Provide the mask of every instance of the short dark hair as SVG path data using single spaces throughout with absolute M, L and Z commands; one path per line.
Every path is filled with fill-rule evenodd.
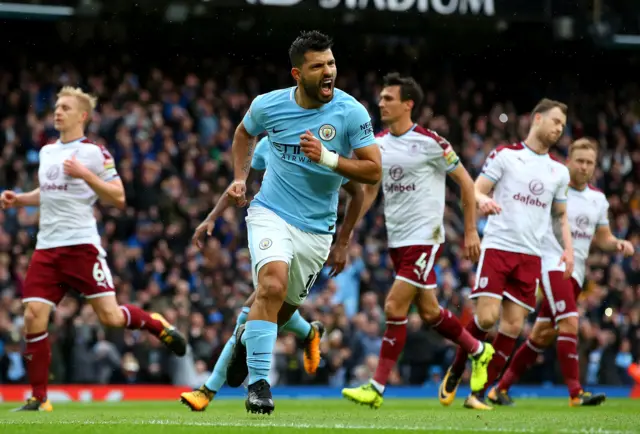
M 554 100 L 548 98 L 544 98 L 538 102 L 538 103 L 534 108 L 531 114 L 533 116 L 536 114 L 543 114 L 555 108 L 559 108 L 566 117 L 568 110 L 568 106 L 560 101 Z
M 402 76 L 398 73 L 393 72 L 386 75 L 383 79 L 383 83 L 384 87 L 393 86 L 400 86 L 400 97 L 401 101 L 413 101 L 414 105 L 411 114 L 416 115 L 420 108 L 424 97 L 423 91 L 421 87 L 413 77 L 407 76 Z
M 333 40 L 328 36 L 318 31 L 312 30 L 314 31 L 304 31 L 294 40 L 289 49 L 289 55 L 292 66 L 299 67 L 305 62 L 304 54 L 310 51 L 318 52 L 325 51 L 332 48 L 333 44 Z

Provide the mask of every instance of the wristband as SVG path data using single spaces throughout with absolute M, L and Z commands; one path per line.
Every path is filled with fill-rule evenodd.
M 339 160 L 339 155 L 330 151 L 323 145 L 322 146 L 320 159 L 321 160 L 317 163 L 330 169 L 333 170 L 337 168 Z

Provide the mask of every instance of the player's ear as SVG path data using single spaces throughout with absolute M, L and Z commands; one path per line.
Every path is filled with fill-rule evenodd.
M 301 74 L 301 69 L 294 67 L 291 70 L 291 74 L 294 79 L 294 80 L 299 81 Z
M 408 100 L 405 102 L 407 109 L 410 111 L 408 112 L 412 112 L 414 107 L 414 101 L 410 100 Z
M 533 118 L 534 123 L 538 124 L 541 121 L 542 115 L 541 113 L 536 113 L 534 116 L 534 120 Z

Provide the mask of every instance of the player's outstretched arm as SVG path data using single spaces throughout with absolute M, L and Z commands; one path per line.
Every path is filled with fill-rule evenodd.
M 566 267 L 565 274 L 565 278 L 569 278 L 573 270 L 574 261 L 573 257 L 572 236 L 567 213 L 567 203 L 563 201 L 563 202 L 554 201 L 552 207 L 551 213 L 552 221 L 552 226 L 554 234 L 564 250 L 560 263 L 565 263 Z
M 0 202 L 2 209 L 16 208 L 20 207 L 33 206 L 40 206 L 40 189 L 36 187 L 36 189 L 26 193 L 22 193 L 18 194 L 13 191 L 9 190 L 5 190 L 0 197 Z
M 355 225 L 359 219 L 364 199 L 364 195 L 360 184 L 352 181 L 349 181 L 341 186 L 351 196 L 348 204 L 343 223 L 336 238 L 336 241 L 330 252 L 327 264 L 331 268 L 329 274 L 331 278 L 336 276 L 343 270 L 346 265 L 348 247 Z
M 230 185 L 221 196 L 210 213 L 207 216 L 197 227 L 192 237 L 192 241 L 198 248 L 202 249 L 203 245 L 201 239 L 205 232 L 210 237 L 215 226 L 215 222 L 227 208 L 231 206 L 231 201 L 228 192 L 231 187 Z M 249 175 L 249 180 L 256 171 L 252 170 Z
M 594 244 L 600 249 L 609 252 L 617 252 L 622 253 L 626 256 L 632 256 L 634 253 L 634 246 L 630 241 L 618 239 L 612 232 L 608 223 L 604 225 L 599 225 L 596 230 L 594 238 Z
M 480 241 L 476 226 L 476 191 L 474 183 L 470 175 L 463 165 L 459 163 L 453 170 L 448 173 L 451 177 L 459 186 L 461 190 L 462 205 L 464 217 L 465 235 L 465 256 L 475 262 L 479 259 L 480 253 Z

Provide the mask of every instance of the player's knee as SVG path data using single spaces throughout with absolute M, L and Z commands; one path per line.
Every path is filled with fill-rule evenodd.
M 274 275 L 266 275 L 261 279 L 258 290 L 256 294 L 256 298 L 266 300 L 284 300 L 286 295 L 287 287 L 286 282 Z
M 476 317 L 477 325 L 483 330 L 491 330 L 494 326 L 498 320 L 499 316 L 499 310 L 497 311 L 493 309 L 488 308 L 486 309 L 478 309 L 475 316 Z
M 384 310 L 386 318 L 394 318 L 405 317 L 408 312 L 408 303 L 405 303 L 398 299 L 392 297 L 388 297 L 385 301 Z
M 511 336 L 519 336 L 524 326 L 524 319 L 512 318 L 505 318 L 503 315 L 500 319 L 500 323 L 499 328 L 500 332 L 506 335 Z
M 46 330 L 48 324 L 51 307 L 46 304 L 38 302 L 30 302 L 25 305 L 24 318 L 26 331 L 29 333 L 37 333 Z
M 556 336 L 556 331 L 553 327 L 550 322 L 544 323 L 537 322 L 532 330 L 530 338 L 531 342 L 539 348 L 546 348 L 552 344 Z
M 577 335 L 578 333 L 579 322 L 577 317 L 570 317 L 560 320 L 557 325 L 559 332 L 565 334 Z

